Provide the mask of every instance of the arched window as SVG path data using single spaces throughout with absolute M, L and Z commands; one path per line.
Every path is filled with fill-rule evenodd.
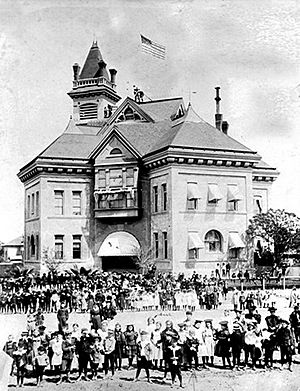
M 125 120 L 134 120 L 134 113 L 131 107 L 127 107 L 124 112 Z
M 34 235 L 31 235 L 30 242 L 30 247 L 31 251 L 30 252 L 30 256 L 33 257 L 35 256 L 35 242 Z
M 206 251 L 211 252 L 218 252 L 222 251 L 222 238 L 221 234 L 217 231 L 215 230 L 211 230 L 210 232 L 209 230 L 205 236 L 205 245 Z
M 113 148 L 110 153 L 110 155 L 115 155 L 122 154 L 122 151 L 118 148 Z

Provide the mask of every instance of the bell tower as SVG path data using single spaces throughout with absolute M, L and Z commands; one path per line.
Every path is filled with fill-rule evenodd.
M 121 98 L 116 91 L 116 75 L 117 71 L 114 69 L 107 70 L 105 61 L 103 59 L 96 40 L 95 40 L 92 45 L 85 61 L 83 68 L 81 69 L 78 63 L 73 64 L 73 89 L 67 94 L 73 99 L 73 118 L 75 123 L 84 124 L 93 120 L 103 120 L 109 117 L 115 109 L 115 105 Z

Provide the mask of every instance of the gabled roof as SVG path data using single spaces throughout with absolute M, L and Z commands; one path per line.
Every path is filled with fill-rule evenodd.
M 260 158 L 256 153 L 208 123 L 196 114 L 190 104 L 184 117 L 171 121 L 168 114 L 174 114 L 175 109 L 177 110 L 183 100 L 177 99 L 171 100 L 161 102 L 163 107 L 164 116 L 167 115 L 168 119 L 154 122 L 138 121 L 127 121 L 115 123 L 98 123 L 87 125 L 76 125 L 71 118 L 65 132 L 61 135 L 41 153 L 38 157 L 43 158 L 72 159 L 77 160 L 81 159 L 88 160 L 94 156 L 93 151 L 96 151 L 98 146 L 106 139 L 114 128 L 115 128 L 122 138 L 141 157 L 155 154 L 163 150 L 180 148 L 199 150 L 222 151 L 247 154 Z M 129 102 L 132 106 L 138 110 L 143 111 L 148 104 L 138 104 L 128 97 L 121 106 L 123 107 Z M 259 163 L 254 168 L 267 168 L 266 163 Z M 158 101 L 149 104 L 157 109 Z M 169 110 L 165 110 L 167 106 Z M 113 117 L 116 118 L 114 113 Z
M 95 147 L 91 152 L 89 156 L 89 158 L 95 158 L 104 147 L 108 144 L 112 137 L 116 137 L 125 147 L 127 149 L 137 158 L 141 158 L 141 154 L 134 143 L 131 143 L 129 138 L 124 136 L 125 135 L 121 132 L 120 132 L 118 127 L 117 126 L 113 126 L 107 132 L 103 133 L 101 139 L 99 136 L 98 141 L 100 140 Z
M 156 121 L 160 121 L 171 118 L 171 116 L 176 114 L 181 104 L 183 104 L 183 99 L 180 97 L 176 98 L 164 99 L 138 103 L 138 104 L 142 109 L 145 112 L 152 118 Z
M 139 106 L 132 98 L 128 97 L 126 97 L 124 101 L 122 103 L 108 120 L 107 122 L 107 126 L 113 124 L 124 110 L 127 106 L 131 107 L 133 110 L 140 114 L 141 117 L 150 122 L 154 122 L 154 119 L 145 111 L 141 108 Z
M 86 59 L 84 65 L 80 74 L 79 79 L 83 79 L 92 78 L 96 77 L 96 75 L 99 69 L 99 62 L 104 60 L 103 59 L 101 53 L 98 46 L 97 42 L 93 42 L 92 47 L 91 47 Z M 103 76 L 108 80 L 109 80 L 109 76 L 107 71 L 105 68 Z
M 24 244 L 24 236 L 22 235 L 14 239 L 7 243 L 3 244 L 3 247 L 10 247 L 23 246 Z

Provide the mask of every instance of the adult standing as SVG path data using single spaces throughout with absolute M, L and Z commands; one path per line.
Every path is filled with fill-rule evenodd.
M 66 330 L 68 327 L 69 312 L 68 310 L 65 302 L 63 302 L 61 303 L 61 307 L 58 311 L 57 314 L 58 324 L 58 328 L 59 332 L 63 334 Z

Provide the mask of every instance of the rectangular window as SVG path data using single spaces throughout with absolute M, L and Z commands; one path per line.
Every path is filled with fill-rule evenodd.
M 81 259 L 81 235 L 73 235 L 73 259 Z
M 30 259 L 30 252 L 31 254 L 30 247 L 30 236 L 28 236 L 27 239 L 27 247 L 26 251 L 27 259 Z
M 55 201 L 55 215 L 63 215 L 64 213 L 64 191 L 59 190 L 55 190 L 57 191 L 54 191 Z
M 55 235 L 55 258 L 58 259 L 63 259 L 64 253 L 64 236 L 62 235 Z
M 154 257 L 157 258 L 159 257 L 159 248 L 158 233 L 154 233 L 153 235 L 154 245 Z
M 32 203 L 31 204 L 31 215 L 34 215 L 35 207 L 35 194 L 32 194 L 31 199 Z
M 39 191 L 37 191 L 36 194 L 36 216 L 39 216 Z
M 39 235 L 36 235 L 36 259 L 39 259 Z
M 188 256 L 190 260 L 197 259 L 199 259 L 199 249 L 197 248 L 192 248 L 194 249 L 189 249 L 188 252 Z
M 165 211 L 167 210 L 167 184 L 165 183 L 161 185 L 162 199 L 162 210 Z
M 189 199 L 191 200 L 187 200 L 187 209 L 190 210 L 197 210 L 198 208 L 198 199 Z
M 122 169 L 111 169 L 109 172 L 109 186 L 112 187 L 122 187 L 123 185 Z
M 31 203 L 30 200 L 30 195 L 28 195 L 27 198 L 27 218 L 30 218 L 31 213 L 30 212 Z
M 133 168 L 127 168 L 126 173 L 126 186 L 129 187 L 133 187 L 134 185 L 134 172 Z
M 255 196 L 254 201 L 254 214 L 261 214 L 262 212 L 262 197 L 258 196 Z
M 238 248 L 231 248 L 233 249 L 229 249 L 229 258 L 234 259 L 238 259 L 240 254 L 240 249 Z
M 153 210 L 154 212 L 158 212 L 158 188 L 157 186 L 153 186 Z
M 81 215 L 81 191 L 73 191 L 72 194 L 72 214 L 75 215 Z
M 167 259 L 168 257 L 168 241 L 167 232 L 163 232 L 162 235 L 163 233 L 163 247 L 164 259 Z
M 106 174 L 105 170 L 99 170 L 98 177 L 98 184 L 99 188 L 105 188 L 106 186 Z
M 232 201 L 228 201 L 228 211 L 237 211 L 238 209 L 238 200 L 234 200 Z

